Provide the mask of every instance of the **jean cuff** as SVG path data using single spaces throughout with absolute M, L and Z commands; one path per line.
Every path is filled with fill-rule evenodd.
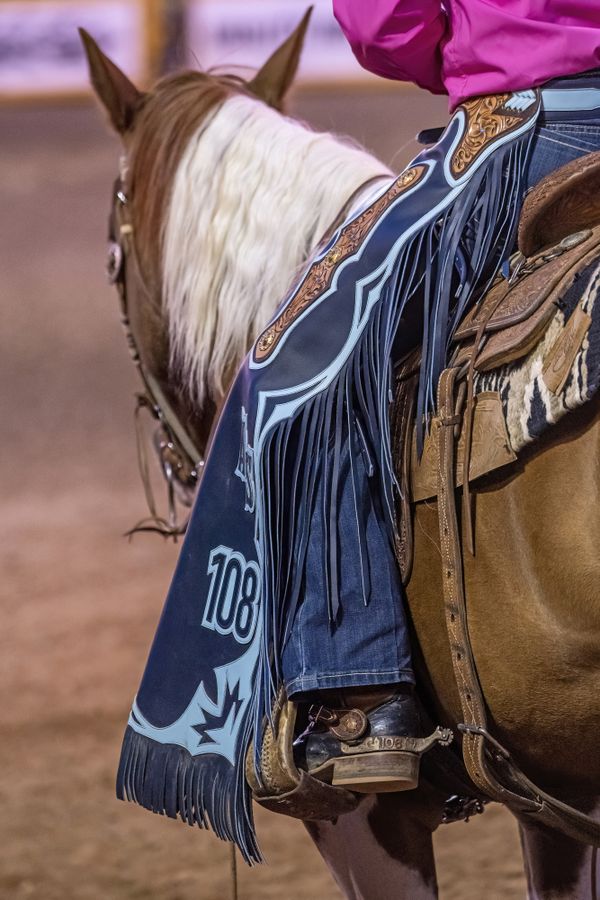
M 412 684 L 416 683 L 413 671 L 409 668 L 403 669 L 397 669 L 369 672 L 363 671 L 322 675 L 312 674 L 303 675 L 286 682 L 285 686 L 287 697 L 293 699 L 294 695 L 318 690 L 359 687 L 372 686 L 397 683 Z

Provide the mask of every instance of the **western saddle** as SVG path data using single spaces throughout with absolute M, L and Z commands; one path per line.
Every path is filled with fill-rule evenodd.
M 600 151 L 574 161 L 548 176 L 525 198 L 519 228 L 518 249 L 483 299 L 468 312 L 453 336 L 453 350 L 448 370 L 454 372 L 453 381 L 457 394 L 453 417 L 456 442 L 455 487 L 465 484 L 465 540 L 472 551 L 469 485 L 476 479 L 517 459 L 506 430 L 500 395 L 473 395 L 473 378 L 524 358 L 539 344 L 560 307 L 561 300 L 582 271 L 600 256 Z M 438 419 L 433 422 L 419 459 L 414 434 L 415 394 L 421 355 L 418 349 L 407 356 L 397 369 L 392 445 L 403 450 L 395 462 L 403 497 L 399 516 L 400 536 L 397 552 L 405 584 L 409 580 L 412 566 L 411 503 L 438 496 L 440 486 L 438 446 L 433 437 Z M 574 356 L 566 353 L 546 381 L 550 390 L 562 385 Z M 446 384 L 450 375 L 444 373 L 440 387 Z M 579 331 L 579 344 L 586 333 Z
M 394 445 L 401 449 L 396 461 L 402 496 L 399 523 L 398 557 L 405 584 L 410 579 L 413 552 L 411 503 L 437 496 L 445 615 L 455 676 L 462 707 L 463 762 L 478 796 L 502 802 L 514 812 L 535 819 L 582 842 L 599 846 L 600 824 L 546 793 L 530 781 L 488 730 L 486 706 L 473 657 L 468 630 L 463 570 L 463 541 L 473 553 L 471 481 L 516 459 L 508 437 L 500 394 L 475 394 L 475 376 L 525 358 L 541 341 L 558 312 L 563 298 L 581 272 L 600 258 L 600 151 L 574 161 L 545 178 L 525 199 L 519 227 L 517 251 L 479 303 L 471 309 L 454 333 L 451 359 L 438 384 L 437 407 L 419 460 L 414 441 L 415 398 L 420 358 L 416 351 L 398 368 L 393 428 Z M 549 354 L 554 364 L 543 374 L 549 391 L 558 392 L 564 385 L 592 319 L 578 306 L 565 323 Z M 457 511 L 457 490 L 462 484 L 462 540 Z

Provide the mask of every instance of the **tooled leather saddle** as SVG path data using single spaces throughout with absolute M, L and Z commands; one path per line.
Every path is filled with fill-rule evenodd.
M 463 762 L 477 797 L 500 801 L 516 813 L 531 818 L 584 843 L 600 846 L 600 824 L 553 797 L 531 782 L 487 729 L 487 712 L 469 638 L 462 562 L 464 543 L 472 550 L 470 482 L 517 459 L 506 426 L 500 394 L 475 392 L 476 377 L 525 358 L 540 347 L 551 325 L 557 330 L 557 316 L 570 289 L 584 270 L 600 264 L 600 151 L 575 161 L 549 175 L 526 197 L 519 226 L 518 250 L 482 300 L 469 312 L 454 333 L 452 356 L 438 383 L 437 412 L 430 426 L 421 457 L 416 451 L 415 414 L 420 355 L 417 349 L 398 366 L 393 424 L 397 474 L 402 488 L 397 553 L 405 584 L 410 580 L 413 553 L 411 504 L 417 501 L 437 496 L 443 576 L 444 608 L 455 676 L 462 707 L 463 722 L 457 726 L 462 733 Z M 558 392 L 564 385 L 591 321 L 582 301 L 561 325 L 542 367 L 548 390 Z M 458 522 L 456 488 L 462 484 L 462 535 Z

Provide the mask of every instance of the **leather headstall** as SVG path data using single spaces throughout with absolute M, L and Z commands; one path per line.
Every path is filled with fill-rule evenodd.
M 122 323 L 132 359 L 139 373 L 144 390 L 136 395 L 135 418 L 139 468 L 150 516 L 133 527 L 127 534 L 132 534 L 143 531 L 153 531 L 175 539 L 185 532 L 187 523 L 178 523 L 176 501 L 189 508 L 192 504 L 200 473 L 204 465 L 204 458 L 170 403 L 156 378 L 144 364 L 130 324 L 127 285 L 127 271 L 129 266 L 134 267 L 144 292 L 150 297 L 150 293 L 142 276 L 135 249 L 133 225 L 128 216 L 128 200 L 125 188 L 125 173 L 122 169 L 114 184 L 112 209 L 109 221 L 107 272 L 108 282 L 116 287 L 120 298 Z M 153 443 L 168 490 L 168 518 L 160 517 L 155 503 L 140 417 L 142 410 L 147 410 L 158 424 L 154 434 Z

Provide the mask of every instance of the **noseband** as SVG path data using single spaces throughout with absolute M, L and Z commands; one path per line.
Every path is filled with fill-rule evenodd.
M 125 167 L 122 161 L 120 173 L 113 188 L 113 202 L 109 223 L 108 257 L 106 270 L 109 283 L 117 288 L 120 301 L 122 322 L 131 356 L 142 381 L 143 391 L 136 394 L 135 420 L 139 469 L 150 514 L 131 529 L 127 535 L 146 531 L 155 532 L 174 539 L 186 532 L 187 522 L 178 523 L 177 502 L 190 509 L 192 505 L 201 472 L 204 465 L 204 458 L 165 395 L 158 381 L 143 363 L 130 323 L 126 273 L 129 260 L 135 264 L 142 287 L 149 300 L 151 296 L 144 280 L 137 260 L 133 238 L 134 229 L 129 217 L 128 199 L 125 188 Z M 158 514 L 153 493 L 141 417 L 142 410 L 148 410 L 157 424 L 153 438 L 153 446 L 159 461 L 160 468 L 167 485 L 168 513 L 166 518 Z

